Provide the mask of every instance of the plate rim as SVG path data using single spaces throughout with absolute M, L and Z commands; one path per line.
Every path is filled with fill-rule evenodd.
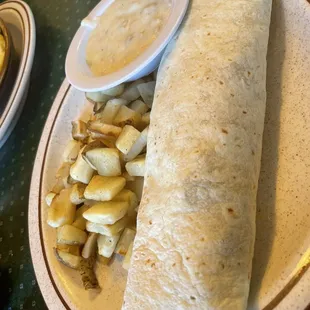
M 56 120 L 62 106 L 62 104 L 71 88 L 72 87 L 65 78 L 57 94 L 53 103 L 44 127 L 40 140 L 39 145 L 35 159 L 31 180 L 29 196 L 28 227 L 28 232 L 31 257 L 36 277 L 45 302 L 49 308 L 58 309 L 74 309 L 73 305 L 66 301 L 64 297 L 59 290 L 51 274 L 50 267 L 46 265 L 48 263 L 45 252 L 42 236 L 41 205 L 41 193 L 42 179 L 49 142 Z
M 7 132 L 13 129 L 16 122 L 13 123 L 14 117 L 23 106 L 24 103 L 23 96 L 28 89 L 30 75 L 33 63 L 36 41 L 36 30 L 34 18 L 31 10 L 28 4 L 19 0 L 9 0 L 0 4 L 0 10 L 13 10 L 17 12 L 23 25 L 23 29 L 22 33 L 24 40 L 24 44 L 16 79 L 12 88 L 12 92 L 8 101 L 7 107 L 4 110 L 0 120 L 0 144 L 3 145 L 5 141 L 1 140 L 8 137 Z

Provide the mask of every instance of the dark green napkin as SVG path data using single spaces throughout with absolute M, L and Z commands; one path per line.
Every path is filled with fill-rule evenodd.
M 28 203 L 31 175 L 37 149 L 43 127 L 56 94 L 64 78 L 64 64 L 67 50 L 70 42 L 82 18 L 100 1 L 96 0 L 28 0 L 27 2 L 32 9 L 35 19 L 37 32 L 36 41 L 36 49 L 28 96 L 21 116 L 14 130 L 4 146 L 0 150 L 0 295 L 0 309 L 47 309 L 36 281 L 30 254 L 28 235 Z

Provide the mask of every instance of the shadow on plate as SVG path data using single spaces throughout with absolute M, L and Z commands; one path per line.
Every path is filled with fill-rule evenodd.
M 258 302 L 262 300 L 263 296 L 259 296 L 260 290 L 272 248 L 275 231 L 275 225 L 276 217 L 275 210 L 276 188 L 278 160 L 278 152 L 280 121 L 280 114 L 282 102 L 282 97 L 281 93 L 282 85 L 282 69 L 285 50 L 284 16 L 282 4 L 280 0 L 273 1 L 270 32 L 267 59 L 267 99 L 264 134 L 263 141 L 262 162 L 257 196 L 256 235 L 255 249 L 253 263 L 251 287 L 249 301 L 249 309 L 254 310 L 259 310 Z

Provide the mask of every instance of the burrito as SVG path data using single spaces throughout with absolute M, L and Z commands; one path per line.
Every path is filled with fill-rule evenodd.
M 271 9 L 271 0 L 192 0 L 186 17 L 181 28 L 167 48 L 159 69 L 148 140 L 147 165 L 143 195 L 138 214 L 137 231 L 124 299 L 123 309 L 214 309 L 237 310 L 246 308 L 250 282 L 255 233 L 256 198 L 260 166 L 266 97 L 266 59 Z

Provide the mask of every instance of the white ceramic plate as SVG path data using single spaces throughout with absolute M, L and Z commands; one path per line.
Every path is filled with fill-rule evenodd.
M 34 19 L 31 10 L 27 4 L 22 1 L 16 0 L 12 0 L 0 4 L 0 16 L 5 23 L 10 33 L 16 54 L 19 68 L 18 69 L 15 81 L 13 85 L 11 93 L 7 102 L 1 102 L 1 105 L 6 105 L 0 115 L 0 149 L 14 128 L 22 110 L 26 97 L 28 91 L 30 74 L 33 62 L 35 47 L 35 39 L 36 35 Z
M 263 310 L 279 309 L 304 310 L 310 303 L 310 206 L 310 158 L 309 154 L 310 136 L 310 88 L 307 82 L 310 69 L 310 6 L 305 0 L 274 0 L 268 60 L 268 95 L 260 182 L 258 194 L 257 231 L 249 306 L 249 310 Z M 83 290 L 78 274 L 57 262 L 52 252 L 55 241 L 55 231 L 46 224 L 46 215 L 47 207 L 44 202 L 44 196 L 53 184 L 55 172 L 60 164 L 62 151 L 70 136 L 70 122 L 88 109 L 83 93 L 74 89 L 65 81 L 57 95 L 43 132 L 35 163 L 31 185 L 29 208 L 29 234 L 32 257 L 37 278 L 46 303 L 50 309 L 120 309 L 126 280 L 126 273 L 117 261 L 113 263 L 113 268 L 102 266 L 96 271 L 103 291 L 97 296 Z

